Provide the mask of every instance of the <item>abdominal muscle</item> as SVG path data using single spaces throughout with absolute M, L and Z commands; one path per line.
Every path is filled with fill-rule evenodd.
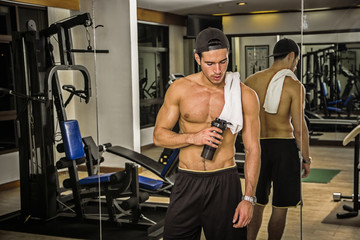
M 179 167 L 183 169 L 199 171 L 207 171 L 216 170 L 228 167 L 234 166 L 235 164 L 234 158 L 235 150 L 234 144 L 236 135 L 234 135 L 227 129 L 224 133 L 222 143 L 216 150 L 214 155 L 213 160 L 207 160 L 201 157 L 201 154 L 204 146 L 191 145 L 180 149 L 179 158 Z

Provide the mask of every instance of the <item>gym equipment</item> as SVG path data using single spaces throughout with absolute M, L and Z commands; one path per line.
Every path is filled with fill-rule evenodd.
M 60 121 L 63 139 L 63 148 L 66 156 L 58 161 L 56 165 L 58 169 L 68 168 L 69 178 L 65 179 L 63 183 L 64 188 L 72 190 L 72 195 L 73 199 L 66 201 L 64 196 L 60 196 L 59 200 L 65 208 L 61 215 L 73 215 L 73 212 L 67 210 L 72 209 L 71 205 L 74 204 L 75 213 L 78 218 L 83 219 L 107 219 L 114 223 L 132 223 L 145 225 L 149 226 L 155 223 L 142 215 L 140 208 L 141 203 L 146 201 L 149 197 L 147 193 L 139 191 L 138 172 L 136 165 L 132 163 L 126 163 L 124 171 L 102 174 L 94 174 L 91 167 L 91 163 L 95 160 L 92 154 L 100 151 L 91 138 L 82 139 L 79 126 L 76 120 Z M 100 218 L 97 214 L 87 212 L 91 201 L 99 201 L 101 196 L 105 196 L 105 203 L 107 211 L 107 218 L 103 214 Z M 86 163 L 87 162 L 89 176 L 81 179 L 78 177 L 77 165 L 84 162 L 79 159 L 83 159 L 85 155 L 85 150 L 83 146 L 83 140 L 87 149 Z M 111 144 L 106 144 L 100 148 L 104 149 Z M 117 198 L 128 198 L 124 200 L 117 200 Z M 99 161 L 99 154 L 96 156 Z
M 323 106 L 323 110 L 325 115 L 325 117 L 331 117 L 331 111 L 336 111 L 339 115 L 343 112 L 343 108 L 347 109 L 346 110 L 347 117 L 350 118 L 351 113 L 353 109 L 353 104 L 352 102 L 355 97 L 352 93 L 349 93 L 349 94 L 344 101 L 341 99 L 330 101 L 327 98 L 328 95 L 327 88 L 326 84 L 322 81 L 320 85 L 321 87 L 321 101 Z M 338 85 L 338 90 L 340 94 L 341 88 L 340 83 L 341 82 L 337 81 Z
M 353 194 L 350 196 L 342 195 L 342 193 L 340 192 L 336 192 L 334 193 L 333 194 L 333 200 L 336 201 L 340 201 L 342 199 L 354 199 L 354 194 Z M 359 198 L 360 196 L 360 195 L 358 196 Z
M 314 114 L 306 112 L 305 115 L 309 124 L 308 125 L 309 129 L 311 129 L 311 131 L 348 131 L 353 128 L 359 124 L 359 120 L 353 119 L 327 119 L 322 117 L 318 115 L 317 118 L 311 118 L 307 116 L 314 116 Z
M 359 125 L 351 131 L 343 140 L 343 146 L 345 146 L 351 141 L 355 138 L 354 153 L 354 157 L 353 178 L 353 195 L 354 197 L 352 198 L 353 206 L 351 207 L 347 205 L 343 205 L 343 209 L 347 211 L 348 212 L 342 213 L 337 213 L 337 218 L 346 218 L 358 216 L 359 206 L 359 159 L 360 135 L 359 137 L 360 129 L 360 125 Z M 336 197 L 338 197 L 338 194 L 336 194 Z
M 342 99 L 343 99 L 350 94 L 352 91 L 355 96 L 356 100 L 359 101 L 360 99 L 360 90 L 358 86 L 358 83 L 360 79 L 359 75 L 356 74 L 356 70 L 355 72 L 353 72 L 346 68 L 340 65 L 339 70 L 340 73 L 344 75 L 347 79 L 347 83 L 345 87 L 344 91 L 342 95 Z
M 179 149 L 175 149 L 171 155 L 166 165 L 158 162 L 146 156 L 124 147 L 120 146 L 112 146 L 108 148 L 107 147 L 106 151 L 115 155 L 123 157 L 144 167 L 156 175 L 160 178 L 162 182 L 161 187 L 158 179 L 158 188 L 150 187 L 144 187 L 144 185 L 153 184 L 157 182 L 153 179 L 141 178 L 143 188 L 142 190 L 150 193 L 154 195 L 154 194 L 165 195 L 170 196 L 172 186 L 174 185 L 175 177 L 174 173 L 177 168 L 178 164 L 178 157 Z
M 154 225 L 155 223 L 147 220 L 141 215 L 140 204 L 148 199 L 148 193 L 140 191 L 137 167 L 134 163 L 126 163 L 125 170 L 116 173 L 98 174 L 98 166 L 104 159 L 98 154 L 106 149 L 109 145 L 98 146 L 88 137 L 81 139 L 76 121 L 67 119 L 65 108 L 74 96 L 84 99 L 86 104 L 90 101 L 91 94 L 90 75 L 85 66 L 75 65 L 73 53 L 79 51 L 72 49 L 71 28 L 78 26 L 90 27 L 92 23 L 89 13 L 71 17 L 53 24 L 49 28 L 38 31 L 14 32 L 12 37 L 15 83 L 15 90 L 7 93 L 20 96 L 16 102 L 17 106 L 19 133 L 18 137 L 19 143 L 20 178 L 21 200 L 21 217 L 25 219 L 34 218 L 42 220 L 49 220 L 62 214 L 76 216 L 81 219 L 92 218 L 87 213 L 89 207 L 94 200 L 106 206 L 107 212 L 107 217 L 101 216 L 101 219 L 107 219 L 116 223 L 124 221 L 136 224 L 143 224 Z M 68 85 L 63 86 L 63 90 L 71 93 L 64 105 L 58 71 L 66 71 L 79 71 L 82 75 L 83 89 L 77 90 L 74 86 Z M 60 124 L 63 137 L 63 144 L 58 145 L 57 150 L 65 152 L 66 157 L 58 160 L 55 168 L 54 161 L 54 105 L 57 114 L 57 118 Z M 60 56 L 60 63 L 55 62 L 53 53 L 54 48 L 49 41 L 56 34 Z M 68 169 L 70 177 L 63 182 L 64 187 L 60 187 L 57 171 L 64 168 Z M 79 179 L 77 171 L 77 165 L 86 163 L 88 174 L 87 178 Z M 120 196 L 129 198 L 119 202 L 114 199 Z M 66 189 L 71 189 L 72 194 L 65 194 Z M 96 52 L 88 47 L 88 50 L 79 52 Z M 99 199 L 99 193 L 106 197 Z M 96 218 L 100 219 L 98 213 Z M 75 136 L 71 135 L 78 132 Z
M 303 55 L 305 66 L 304 85 L 306 88 L 306 114 L 310 121 L 313 119 L 321 119 L 314 122 L 309 130 L 314 131 L 314 130 L 327 131 L 327 125 L 331 130 L 345 127 L 343 130 L 348 131 L 348 129 L 341 123 L 336 125 L 336 121 L 327 121 L 326 124 L 321 124 L 323 118 L 330 119 L 332 118 L 331 113 L 334 112 L 338 114 L 337 118 L 341 117 L 341 119 L 351 119 L 351 114 L 354 108 L 356 97 L 349 90 L 349 86 L 346 86 L 342 95 L 340 82 L 337 78 L 337 74 L 338 70 L 341 71 L 341 66 L 338 62 L 340 52 L 347 50 L 345 44 L 335 44 L 332 46 L 309 52 Z M 346 117 L 339 115 L 346 112 Z M 318 116 L 321 112 L 322 116 Z
M 169 78 L 168 85 L 169 86 L 176 80 L 180 78 L 186 77 L 182 74 L 180 73 L 172 73 L 174 74 L 170 74 Z
M 245 153 L 243 152 L 236 152 L 235 155 L 235 163 L 237 167 L 239 175 L 239 177 L 243 178 L 245 177 L 244 174 L 245 155 Z

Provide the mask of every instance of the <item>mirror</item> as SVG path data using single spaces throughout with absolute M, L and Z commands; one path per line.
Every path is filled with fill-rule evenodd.
M 303 218 L 324 223 L 319 226 L 318 231 L 333 233 L 335 224 L 343 224 L 344 220 L 352 222 L 351 211 L 344 210 L 343 206 L 354 207 L 355 203 L 338 203 L 343 200 L 339 195 L 350 195 L 355 192 L 356 184 L 354 177 L 354 154 L 356 146 L 352 138 L 352 145 L 343 146 L 343 140 L 358 124 L 359 113 L 358 109 L 357 88 L 359 79 L 358 44 L 359 35 L 358 10 L 358 1 L 353 1 L 346 7 L 324 11 L 304 13 L 303 40 L 302 53 L 303 57 L 302 76 L 303 82 L 306 87 L 306 113 L 309 125 L 311 150 L 314 161 L 311 168 L 318 172 L 325 171 L 337 173 L 325 184 L 313 184 L 303 183 L 303 194 L 305 198 L 315 192 L 318 193 L 308 203 L 315 207 L 315 202 L 321 202 L 322 215 L 315 216 L 304 211 Z M 311 225 L 304 225 L 303 231 L 304 239 L 310 236 L 309 232 L 313 232 Z M 311 4 L 309 0 L 305 0 L 304 5 Z M 344 183 L 339 186 L 339 181 Z M 343 193 L 336 196 L 337 192 Z M 338 216 L 344 216 L 345 220 Z
M 169 76 L 179 74 L 188 75 L 198 70 L 193 58 L 194 38 L 188 36 L 186 23 L 162 22 L 156 18 L 157 14 L 163 13 L 161 6 L 154 2 L 142 0 L 121 2 L 111 1 L 105 4 L 101 1 L 80 1 L 80 11 L 57 8 L 18 7 L 5 1 L 0 3 L 1 23 L 6 22 L 5 27 L 0 30 L 0 47 L 5 56 L 9 56 L 11 37 L 11 31 L 24 30 L 27 16 L 35 17 L 44 24 L 37 27 L 42 28 L 58 21 L 87 12 L 94 18 L 97 28 L 80 26 L 72 29 L 73 43 L 74 49 L 85 49 L 89 46 L 98 50 L 109 50 L 108 53 L 73 53 L 75 62 L 86 67 L 91 78 L 92 96 L 87 104 L 74 98 L 66 107 L 67 119 L 78 119 L 82 136 L 92 136 L 96 145 L 110 142 L 140 152 L 145 152 L 146 147 L 152 144 L 152 134 L 154 122 L 168 85 Z M 305 206 L 289 210 L 283 239 L 307 239 L 315 232 L 333 232 L 332 225 L 318 225 L 337 204 L 332 199 L 332 191 L 346 191 L 352 193 L 351 165 L 353 160 L 353 148 L 349 147 L 344 150 L 340 143 L 346 135 L 357 123 L 359 112 L 359 77 L 360 73 L 359 10 L 358 1 L 346 0 L 334 3 L 331 9 L 320 9 L 324 1 L 298 0 L 297 5 L 288 11 L 283 12 L 230 14 L 221 17 L 224 30 L 231 41 L 231 50 L 229 70 L 240 72 L 242 82 L 251 74 L 269 67 L 273 64 L 273 59 L 264 57 L 272 53 L 273 46 L 280 38 L 287 37 L 292 39 L 301 46 L 302 61 L 298 65 L 296 74 L 306 88 L 306 113 L 310 134 L 310 149 L 314 162 L 311 167 L 321 169 L 340 170 L 339 176 L 347 180 L 341 185 L 337 184 L 319 185 L 302 183 Z M 0 127 L 3 134 L 0 140 L 0 160 L 7 166 L 17 162 L 19 144 L 16 140 L 16 117 L 14 96 L 4 97 L 1 92 Z M 60 85 L 73 85 L 77 90 L 84 87 L 82 83 L 83 75 L 77 72 L 70 73 L 64 70 L 59 72 L 59 78 L 64 79 Z M 125 167 L 125 161 L 104 153 L 106 162 L 99 171 L 104 172 Z M 266 223 L 270 216 L 271 208 L 267 208 L 258 238 L 267 238 Z M 54 47 L 55 62 L 60 63 L 59 41 L 54 37 L 50 39 Z M 207 8 L 194 6 L 195 2 L 183 4 L 191 6 L 194 12 L 188 13 L 202 15 Z M 10 73 L 5 76 L 4 72 L 9 72 L 8 60 L 1 60 L 2 73 L 5 79 L 10 78 Z M 140 8 L 154 11 L 150 20 L 137 13 Z M 60 171 L 59 183 L 51 179 L 51 186 L 56 188 L 68 175 Z M 186 19 L 185 9 L 170 13 Z M 268 10 L 253 6 L 249 3 L 249 12 Z M 64 156 L 53 149 L 54 162 Z M 1 88 L 10 88 L 15 85 L 10 81 L 5 84 L 1 81 Z M 225 9 L 228 1 L 214 4 L 219 9 Z M 62 90 L 64 100 L 69 99 L 71 91 Z M 95 229 L 99 237 L 104 234 L 99 223 Z M 59 133 L 60 125 L 54 124 L 54 131 Z M 7 24 L 15 19 L 21 22 L 14 24 Z M 314 211 L 320 211 L 319 216 L 314 217 Z M 58 133 L 54 140 L 61 140 Z M 157 160 L 159 152 L 152 156 Z M 22 204 L 18 195 L 18 207 Z M 11 14 L 17 14 L 18 18 L 14 18 Z M 59 122 L 55 116 L 54 123 Z M 343 161 L 335 161 L 335 157 Z M 38 10 L 39 14 L 31 13 Z M 321 154 L 328 154 L 326 158 Z

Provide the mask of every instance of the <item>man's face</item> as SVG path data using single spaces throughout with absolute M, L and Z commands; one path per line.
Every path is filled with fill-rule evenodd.
M 224 49 L 210 50 L 212 51 L 203 52 L 202 55 L 201 60 L 198 54 L 195 54 L 195 58 L 197 62 L 201 67 L 203 73 L 211 83 L 216 84 L 220 84 L 223 80 L 227 69 L 228 63 L 228 51 L 225 47 Z

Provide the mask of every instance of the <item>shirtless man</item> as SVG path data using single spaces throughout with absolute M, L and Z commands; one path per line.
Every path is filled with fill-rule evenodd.
M 227 73 L 229 44 L 227 39 L 223 32 L 214 28 L 208 28 L 199 33 L 196 40 L 195 59 L 201 67 L 202 71 L 175 81 L 168 89 L 162 106 L 158 114 L 155 126 L 153 140 L 156 145 L 168 148 L 180 148 L 179 159 L 179 168 L 170 199 L 170 204 L 165 218 L 164 239 L 200 239 L 202 227 L 207 240 L 230 239 L 246 239 L 246 228 L 252 217 L 255 191 L 259 172 L 260 153 L 259 136 L 259 103 L 255 92 L 241 83 L 241 101 L 247 104 L 242 105 L 243 124 L 242 133 L 243 140 L 246 151 L 245 170 L 245 181 L 244 202 L 242 196 L 241 184 L 234 159 L 235 149 L 234 145 L 237 134 L 227 129 L 223 132 L 217 127 L 211 127 L 211 122 L 220 115 L 225 104 L 224 95 L 225 78 Z M 208 160 L 200 157 L 205 144 L 217 149 L 212 160 Z M 179 120 L 180 134 L 170 131 Z M 238 97 L 240 101 L 240 91 Z
M 288 207 L 295 207 L 301 203 L 301 175 L 300 171 L 301 166 L 298 151 L 300 148 L 303 159 L 302 167 L 304 170 L 302 177 L 306 177 L 310 171 L 311 158 L 309 155 L 309 142 L 308 129 L 304 117 L 305 90 L 303 86 L 293 73 L 299 59 L 299 49 L 297 45 L 293 40 L 287 39 L 282 39 L 276 43 L 273 51 L 274 63 L 270 68 L 256 73 L 249 77 L 244 83 L 254 90 L 258 95 L 261 107 L 260 111 L 261 137 L 261 168 L 257 191 L 256 189 L 257 204 L 254 209 L 254 217 L 248 227 L 248 240 L 255 240 L 262 222 L 262 218 L 265 205 L 268 203 L 268 199 L 272 181 L 273 187 L 272 213 L 268 225 L 268 239 L 281 239 L 285 226 L 287 211 Z M 270 92 L 278 91 L 279 104 L 271 114 L 271 110 L 264 109 L 267 105 L 265 101 L 268 92 L 271 98 Z M 271 91 L 267 92 L 270 87 L 270 82 L 273 78 L 277 80 L 284 79 L 282 84 L 275 86 Z M 275 102 L 273 99 L 270 105 Z

